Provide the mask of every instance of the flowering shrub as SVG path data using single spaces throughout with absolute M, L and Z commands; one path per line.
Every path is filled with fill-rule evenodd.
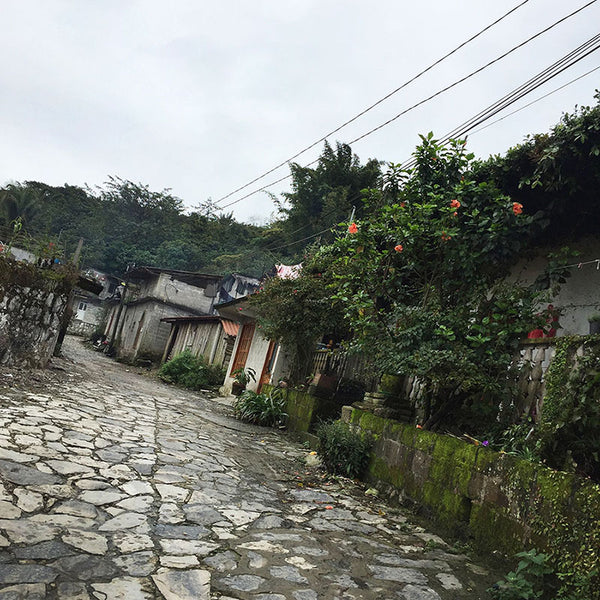
M 522 205 L 503 195 L 493 185 L 475 182 L 468 169 L 473 156 L 465 153 L 464 143 L 457 140 L 441 147 L 429 133 L 415 152 L 416 166 L 408 171 L 391 164 L 382 190 L 369 190 L 365 199 L 368 218 L 351 224 L 347 235 L 340 236 L 333 246 L 321 251 L 330 258 L 333 297 L 353 330 L 353 345 L 370 356 L 382 372 L 415 375 L 437 392 L 439 400 L 424 408 L 426 418 L 425 427 L 433 427 L 439 420 L 453 421 L 469 413 L 476 428 L 483 426 L 482 415 L 493 423 L 500 396 L 507 392 L 507 373 L 519 340 L 540 323 L 535 308 L 542 292 L 505 280 L 508 269 L 518 258 L 532 219 L 524 213 Z

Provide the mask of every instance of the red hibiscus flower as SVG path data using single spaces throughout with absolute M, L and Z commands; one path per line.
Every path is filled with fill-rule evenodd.
M 453 199 L 450 204 L 451 207 L 455 209 L 456 209 L 460 208 L 461 204 L 457 199 Z
M 400 244 L 399 244 L 394 247 L 394 250 L 399 253 L 403 251 L 403 246 Z
M 522 214 L 523 206 L 523 205 L 517 202 L 513 202 L 513 212 L 515 215 L 519 215 Z
M 348 232 L 351 234 L 355 234 L 358 232 L 358 228 L 356 224 L 357 223 L 352 223 L 348 228 Z

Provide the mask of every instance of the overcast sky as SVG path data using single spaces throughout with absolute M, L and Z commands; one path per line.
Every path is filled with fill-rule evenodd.
M 209 198 L 218 199 L 296 153 L 394 89 L 523 0 L 435 0 L 412 2 L 397 0 L 236 0 L 221 2 L 187 0 L 0 0 L 3 31 L 0 40 L 0 182 L 36 180 L 50 184 L 97 185 L 113 175 L 150 185 L 154 189 L 169 188 L 191 208 Z M 600 1 L 479 75 L 352 146 L 362 161 L 372 158 L 399 163 L 409 157 L 421 133 L 445 134 L 599 32 Z M 349 141 L 480 66 L 587 2 L 583 0 L 532 0 L 459 53 L 334 136 L 330 141 Z M 594 104 L 594 90 L 600 87 L 600 70 L 468 139 L 470 149 L 482 158 L 521 142 L 526 134 L 546 131 L 576 105 Z M 239 219 L 265 222 L 275 209 L 266 194 L 259 193 L 230 208 Z M 600 50 L 520 102 L 519 107 L 600 64 Z M 249 192 L 290 172 L 286 166 L 245 190 Z M 315 159 L 323 149 L 321 145 L 295 160 L 305 165 Z M 287 189 L 285 182 L 270 188 L 276 195 Z

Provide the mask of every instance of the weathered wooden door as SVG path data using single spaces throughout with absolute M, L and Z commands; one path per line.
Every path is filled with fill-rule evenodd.
M 234 361 L 230 372 L 233 373 L 236 369 L 245 367 L 249 352 L 255 329 L 255 322 L 244 324 L 241 333 Z

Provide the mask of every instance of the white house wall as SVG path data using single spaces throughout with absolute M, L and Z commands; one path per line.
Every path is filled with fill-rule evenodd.
M 582 264 L 581 269 L 576 266 L 569 270 L 571 275 L 562 286 L 558 294 L 548 302 L 564 312 L 559 320 L 561 327 L 557 332 L 557 336 L 589 334 L 589 316 L 600 313 L 600 270 L 596 262 L 592 264 Z M 513 271 L 513 275 L 527 282 L 532 282 L 544 269 L 547 263 L 546 255 L 550 252 L 556 252 L 556 247 L 540 251 L 538 257 L 532 261 L 519 263 Z M 600 259 L 600 239 L 594 238 L 587 239 L 569 244 L 570 249 L 579 251 L 580 255 L 570 260 L 569 264 L 577 264 Z M 541 308 L 547 307 L 543 304 Z
M 246 388 L 255 391 L 257 390 L 269 347 L 269 340 L 265 339 L 257 330 L 255 330 L 250 347 L 245 367 L 245 369 L 251 368 L 255 370 L 256 381 L 249 382 Z M 231 370 L 234 362 L 242 331 L 244 325 L 240 325 L 240 328 L 238 332 L 230 361 L 227 369 L 227 373 L 224 384 L 221 389 L 221 393 L 227 395 L 231 393 L 231 387 L 234 380 L 231 376 Z

